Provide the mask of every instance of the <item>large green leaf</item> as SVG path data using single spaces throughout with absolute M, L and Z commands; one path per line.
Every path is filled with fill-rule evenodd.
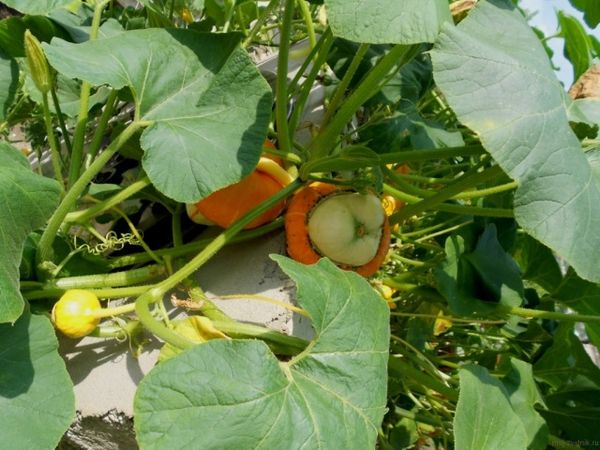
M 0 325 L 0 409 L 2 413 L 2 425 L 0 429 L 0 447 L 8 449 L 54 449 L 75 416 L 75 409 L 73 387 L 63 361 L 57 352 L 58 343 L 51 324 L 46 317 L 27 314 L 22 316 L 14 325 L 6 324 Z
M 492 377 L 484 367 L 473 365 L 467 365 L 460 369 L 459 373 L 460 381 L 460 392 L 454 422 L 455 449 L 464 450 L 525 450 L 529 441 L 523 423 L 511 406 L 506 389 L 499 381 Z
M 596 0 L 569 0 L 572 5 L 580 11 L 584 12 L 584 19 L 590 28 L 595 28 L 600 22 L 600 3 Z
M 79 112 L 80 106 L 80 82 L 63 76 L 59 74 L 56 78 L 56 91 L 59 101 L 62 113 L 69 117 L 76 117 Z M 34 101 L 39 104 L 43 104 L 43 97 L 30 75 L 29 66 L 23 65 L 23 72 L 27 75 L 24 80 L 23 91 Z M 96 106 L 97 104 L 104 103 L 109 93 L 109 89 L 103 86 L 92 92 L 89 98 L 88 110 Z M 51 112 L 55 112 L 54 102 L 49 104 Z
M 547 409 L 542 412 L 555 435 L 560 434 L 577 443 L 582 449 L 591 450 L 597 449 L 600 441 L 600 389 L 570 389 L 546 396 Z
M 561 30 L 561 34 L 565 41 L 564 53 L 566 58 L 570 60 L 573 66 L 573 71 L 574 79 L 577 80 L 585 72 L 590 68 L 594 55 L 594 45 L 590 37 L 580 22 L 575 18 L 565 14 L 559 11 L 558 17 Z
M 544 450 L 548 441 L 548 428 L 545 421 L 535 409 L 536 405 L 544 405 L 544 403 L 533 376 L 532 366 L 525 362 L 512 357 L 510 361 L 511 366 L 511 370 L 502 381 L 509 395 L 510 402 L 515 412 L 521 420 L 528 437 L 527 448 L 533 450 Z
M 362 277 L 350 272 L 343 272 L 325 259 L 312 266 L 306 266 L 280 256 L 273 256 L 281 267 L 297 284 L 299 303 L 309 312 L 317 335 L 305 351 L 288 362 L 279 362 L 262 341 L 214 340 L 195 347 L 157 366 L 141 382 L 135 397 L 135 424 L 139 442 L 144 449 L 184 448 L 213 449 L 284 449 L 288 448 L 361 450 L 374 448 L 378 429 L 385 413 L 389 334 L 389 309 Z
M 50 63 L 60 72 L 69 77 L 86 80 L 95 85 L 108 84 L 117 89 L 129 86 L 135 100 L 137 117 L 152 124 L 142 133 L 141 144 L 144 150 L 143 166 L 156 188 L 169 197 L 182 202 L 194 202 L 225 186 L 235 183 L 252 171 L 257 163 L 266 134 L 270 116 L 272 96 L 269 86 L 261 76 L 244 50 L 238 47 L 239 36 L 230 34 L 209 35 L 183 30 L 151 29 L 125 32 L 117 36 L 74 45 L 57 39 L 44 46 Z
M 520 305 L 523 295 L 524 289 L 519 268 L 514 260 L 505 251 L 498 240 L 497 231 L 495 224 L 490 224 L 485 229 L 483 233 L 478 240 L 476 248 L 470 253 L 464 256 L 467 261 L 472 265 L 476 273 L 478 274 L 484 289 L 490 293 L 496 299 L 501 299 L 508 296 L 511 298 L 510 302 L 515 302 L 514 306 Z M 509 300 L 505 298 L 502 300 Z
M 13 101 L 17 86 L 19 75 L 18 67 L 14 59 L 9 58 L 0 48 L 0 85 L 4 87 L 0 91 L 0 121 L 5 120 L 7 112 Z
M 485 313 L 493 311 L 494 306 L 480 301 L 477 297 L 474 287 L 474 281 L 475 275 L 472 266 L 465 260 L 464 255 L 467 249 L 463 237 L 454 234 L 445 241 L 445 250 L 446 258 L 435 270 L 435 275 L 439 292 L 447 299 L 450 308 L 453 313 L 460 315 L 467 315 Z
M 48 42 L 55 36 L 66 37 L 66 33 L 45 16 L 26 15 L 19 17 L 10 17 L 0 21 L 0 46 L 11 58 L 25 57 L 24 44 L 24 34 L 27 29 L 41 41 Z
M 36 14 L 45 15 L 54 10 L 68 5 L 72 3 L 72 0 L 5 0 L 3 3 L 12 8 L 25 14 Z
M 58 204 L 60 188 L 57 182 L 33 173 L 26 158 L 16 149 L 4 142 L 0 142 L 0 202 L 2 206 L 0 213 L 0 323 L 13 322 L 23 313 L 24 302 L 19 289 L 19 267 L 25 241 L 29 233 L 36 228 L 43 226 Z
M 330 25 L 335 35 L 341 37 L 358 42 L 373 43 L 379 43 L 414 44 L 424 42 L 434 42 L 439 32 L 441 24 L 451 19 L 447 0 L 325 0 Z
M 571 269 L 556 291 L 551 294 L 552 298 L 566 305 L 580 314 L 600 316 L 600 285 L 595 283 L 591 283 L 578 277 Z M 584 325 L 591 342 L 600 349 L 600 324 L 596 322 L 589 322 Z
M 534 373 L 537 378 L 543 380 L 555 389 L 574 388 L 585 388 L 600 389 L 600 369 L 595 365 L 586 352 L 581 342 L 573 331 L 573 325 L 562 323 L 555 334 L 553 344 L 534 365 Z
M 525 234 L 519 234 L 513 247 L 513 257 L 518 264 L 522 272 L 522 278 L 537 284 L 547 292 L 551 292 L 558 287 L 563 278 L 557 261 L 551 250 L 531 237 Z
M 503 0 L 482 0 L 457 27 L 445 26 L 432 53 L 435 80 L 462 122 L 479 134 L 483 144 L 502 168 L 520 184 L 514 199 L 516 219 L 527 232 L 545 244 L 569 262 L 583 278 L 600 281 L 600 266 L 596 263 L 600 247 L 600 180 L 596 179 L 576 137 L 569 127 L 562 88 L 554 74 L 542 46 L 523 18 L 510 2 Z
M 57 24 L 68 33 L 71 41 L 79 43 L 89 40 L 89 36 L 94 12 L 94 8 L 86 4 L 82 4 L 76 14 L 66 9 L 58 9 L 49 14 L 52 21 Z M 99 29 L 97 38 L 106 38 L 123 32 L 124 30 L 120 23 L 112 17 L 103 22 Z
M 455 314 L 462 315 L 494 313 L 499 304 L 510 306 L 516 306 L 522 303 L 524 289 L 519 270 L 514 260 L 505 252 L 498 239 L 498 234 L 495 224 L 488 224 L 476 241 L 474 236 L 464 238 L 458 235 L 450 236 L 445 243 L 446 258 L 434 271 L 439 292 L 446 298 L 451 309 Z
M 569 119 L 571 122 L 582 123 L 598 127 L 600 124 L 600 99 L 588 98 L 582 98 L 570 102 L 568 108 Z M 600 64 L 599 69 L 600 71 Z

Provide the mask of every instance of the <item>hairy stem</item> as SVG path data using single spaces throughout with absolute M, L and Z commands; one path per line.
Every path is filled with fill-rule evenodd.
M 466 175 L 449 184 L 441 190 L 431 196 L 426 198 L 415 204 L 404 207 L 399 211 L 390 217 L 390 223 L 394 224 L 399 223 L 412 216 L 420 213 L 426 210 L 434 208 L 447 200 L 469 188 L 477 185 L 503 174 L 502 170 L 498 165 L 480 172 L 472 174 Z
M 69 154 L 72 152 L 72 146 L 70 138 L 64 120 L 58 97 L 56 93 L 56 86 L 57 85 L 53 84 L 50 90 L 51 96 L 56 113 L 59 123 L 65 144 L 66 147 Z
M 80 93 L 80 105 L 78 117 L 74 133 L 68 181 L 68 186 L 72 186 L 77 180 L 81 170 L 84 147 L 85 135 L 88 117 L 89 100 L 91 88 L 90 84 L 86 81 L 82 81 Z M 97 38 L 98 31 L 103 10 L 110 0 L 103 0 L 96 5 L 93 16 L 89 39 L 91 41 Z
M 85 210 L 69 213 L 65 218 L 65 222 L 73 222 L 84 223 L 96 216 L 116 206 L 151 184 L 151 182 L 146 175 L 139 180 L 133 183 L 115 195 Z
M 329 124 L 320 131 L 316 138 L 312 141 L 310 149 L 312 158 L 317 159 L 327 156 L 334 147 L 340 134 L 346 125 L 359 108 L 369 99 L 375 95 L 381 88 L 381 83 L 389 76 L 390 72 L 399 70 L 402 66 L 411 60 L 420 50 L 420 46 L 410 46 L 396 45 L 384 56 L 378 62 L 367 74 L 362 82 L 346 100 L 333 117 Z
M 291 24 L 295 8 L 295 0 L 285 0 L 285 8 L 283 22 L 280 29 L 280 44 L 277 68 L 276 93 L 276 123 L 279 147 L 283 152 L 290 153 L 292 149 L 291 140 L 287 118 L 287 84 L 288 64 L 291 30 Z
M 600 315 L 592 315 L 570 314 L 548 311 L 537 310 L 518 307 L 505 307 L 501 309 L 506 313 L 525 318 L 536 318 L 561 321 L 592 323 L 600 323 Z
M 66 216 L 75 205 L 78 199 L 92 180 L 102 169 L 109 160 L 134 133 L 140 128 L 148 125 L 148 122 L 133 122 L 122 132 L 92 164 L 77 180 L 71 187 L 54 213 L 51 217 L 46 228 L 41 236 L 38 249 L 37 259 L 38 265 L 42 262 L 50 260 L 52 256 L 52 244 Z
M 112 116 L 118 95 L 116 90 L 112 90 L 109 95 L 95 131 L 86 156 L 85 163 L 85 168 L 88 168 L 96 156 L 102 144 L 106 128 L 109 121 Z
M 370 46 L 369 44 L 361 44 L 358 49 L 341 81 L 338 85 L 332 98 L 329 104 L 322 123 L 322 126 L 326 126 L 332 116 L 337 110 L 353 78 Z
M 52 124 L 49 107 L 47 93 L 43 93 L 42 95 L 45 127 L 47 132 L 51 155 L 51 161 L 54 173 L 54 177 L 63 189 L 64 183 L 62 176 L 62 170 L 60 160 L 60 151 L 54 130 Z

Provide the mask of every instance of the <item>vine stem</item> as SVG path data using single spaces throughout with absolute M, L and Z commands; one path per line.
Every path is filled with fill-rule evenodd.
M 362 82 L 346 100 L 339 110 L 335 114 L 329 124 L 322 129 L 312 142 L 310 148 L 312 159 L 318 159 L 328 155 L 334 146 L 340 133 L 361 105 L 376 94 L 379 90 L 381 82 L 389 75 L 392 70 L 398 70 L 415 56 L 421 50 L 419 45 L 410 46 L 396 45 L 384 56 L 378 62 L 367 74 Z
M 485 149 L 480 145 L 470 145 L 472 146 L 451 147 L 440 149 L 424 149 L 403 151 L 390 153 L 379 155 L 379 159 L 382 164 L 402 163 L 414 161 L 423 161 L 435 159 L 446 159 L 464 156 L 474 156 L 481 155 L 486 153 Z
M 122 305 L 114 307 L 107 307 L 92 311 L 90 315 L 95 318 L 105 318 L 112 317 L 133 312 L 135 311 L 135 303 L 130 303 L 128 304 Z
M 506 320 L 490 320 L 472 319 L 458 318 L 451 316 L 430 314 L 418 313 L 389 312 L 391 316 L 415 318 L 421 318 L 434 319 L 447 320 L 451 322 L 459 323 L 472 324 L 483 324 L 487 325 L 498 324 L 502 324 L 506 323 Z
M 333 35 L 330 29 L 328 28 L 323 35 L 319 48 L 318 53 L 313 61 L 313 65 L 308 74 L 303 82 L 297 97 L 293 112 L 289 121 L 289 129 L 295 131 L 299 125 L 302 114 L 303 114 L 315 81 L 321 69 L 322 65 L 326 62 L 326 58 L 329 53 L 329 49 L 333 43 Z
M 323 46 L 325 39 L 330 33 L 328 29 L 323 32 L 320 37 L 308 54 L 302 63 L 300 67 L 294 77 L 291 81 L 288 86 L 288 100 L 294 95 L 298 88 L 299 83 L 301 78 L 304 77 L 309 66 Z
M 88 289 L 91 292 L 100 298 L 107 299 L 115 299 L 129 297 L 138 296 L 149 290 L 153 285 L 140 285 L 138 286 L 131 286 L 114 288 Z M 67 289 L 57 288 L 52 288 L 48 289 L 27 291 L 22 293 L 27 300 L 34 300 L 52 298 L 57 298 L 63 295 Z
M 80 196 L 92 180 L 102 169 L 110 159 L 127 141 L 139 129 L 150 124 L 150 122 L 137 121 L 131 123 L 106 149 L 77 180 L 70 188 L 50 219 L 47 226 L 40 239 L 37 257 L 38 267 L 41 262 L 50 260 L 52 255 L 52 244 L 67 214 L 75 205 Z
M 251 44 L 254 39 L 265 23 L 269 17 L 272 11 L 279 2 L 279 0 L 271 0 L 261 15 L 257 20 L 255 24 L 251 30 L 247 38 L 243 41 L 242 46 L 244 48 Z
M 301 157 L 295 153 L 289 153 L 269 148 L 263 148 L 263 152 L 269 154 L 280 157 L 281 158 L 294 164 L 300 165 L 304 162 Z
M 53 129 L 51 120 L 47 93 L 42 93 L 43 107 L 44 121 L 50 147 L 51 155 L 51 161 L 54 173 L 54 176 L 62 188 L 64 188 L 64 182 L 62 176 L 62 170 L 60 162 L 60 152 L 55 134 Z
M 65 222 L 77 222 L 82 223 L 87 221 L 93 217 L 102 213 L 121 203 L 143 189 L 151 184 L 151 182 L 146 175 L 139 180 L 133 183 L 115 195 L 85 210 L 68 213 L 65 218 Z
M 226 33 L 228 32 L 231 25 L 231 22 L 235 9 L 236 0 L 225 0 L 225 6 L 226 10 L 225 17 L 225 21 L 223 29 L 223 32 Z M 172 6 L 174 1 L 175 0 L 172 0 Z
M 160 258 L 174 258 L 198 252 L 212 242 L 212 238 L 204 238 L 183 245 L 170 248 L 155 250 L 154 254 Z M 284 221 L 280 218 L 272 222 L 261 227 L 245 231 L 232 238 L 229 244 L 243 242 L 266 234 L 281 227 Z M 128 255 L 116 258 L 110 263 L 110 267 L 114 269 L 148 262 L 152 260 L 151 256 L 144 252 Z
M 389 371 L 403 377 L 409 377 L 422 384 L 426 387 L 440 393 L 449 399 L 454 401 L 458 400 L 458 393 L 448 386 L 429 375 L 424 373 L 398 358 L 390 357 L 389 360 Z
M 68 182 L 68 186 L 72 186 L 78 180 L 81 169 L 83 155 L 83 151 L 85 136 L 85 130 L 87 125 L 89 101 L 91 87 L 88 81 L 82 81 L 80 93 L 80 105 L 78 117 L 74 132 L 72 149 Z M 110 0 L 103 0 L 96 5 L 94 12 L 90 31 L 89 40 L 92 41 L 97 38 L 102 12 Z
M 412 205 L 406 206 L 396 213 L 390 216 L 390 224 L 397 224 L 410 217 L 426 210 L 434 208 L 447 200 L 469 188 L 494 178 L 504 173 L 499 166 L 495 166 L 477 173 L 472 174 L 468 174 L 447 185 L 447 186 L 433 195 L 424 199 L 417 203 Z
M 474 222 L 470 219 L 469 221 L 463 222 L 447 228 L 437 231 L 421 237 L 417 239 L 415 239 L 414 243 L 420 243 L 425 241 L 430 240 L 436 237 L 453 232 L 465 226 L 468 226 Z
M 59 101 L 56 91 L 56 85 L 54 82 L 51 87 L 50 92 L 53 103 L 59 123 L 65 144 L 66 148 L 70 154 L 72 151 L 72 146 L 70 138 L 67 131 Z
M 288 96 L 287 91 L 288 60 L 289 54 L 291 29 L 291 25 L 295 8 L 295 0 L 285 0 L 285 7 L 283 21 L 280 30 L 280 44 L 277 67 L 276 92 L 276 122 L 279 148 L 286 153 L 291 153 L 292 146 L 287 118 L 287 100 Z
M 136 312 L 141 322 L 147 329 L 166 342 L 183 349 L 192 347 L 194 343 L 154 320 L 148 305 L 161 299 L 165 293 L 187 279 L 222 248 L 248 224 L 301 187 L 302 183 L 297 179 L 279 192 L 253 209 L 211 241 L 198 255 L 176 272 L 136 299 Z
M 277 345 L 280 354 L 295 355 L 299 353 L 305 349 L 309 343 L 302 339 L 293 336 L 289 336 L 260 326 L 232 321 L 221 321 L 213 320 L 213 325 L 220 331 L 233 337 L 248 338 L 257 338 L 273 344 Z
M 140 325 L 138 321 L 132 320 L 121 326 L 99 326 L 88 336 L 103 338 L 109 338 L 124 339 L 134 334 Z
M 516 315 L 523 318 L 536 318 L 553 320 L 574 322 L 595 323 L 600 323 L 600 315 L 567 314 L 550 311 L 546 311 L 517 307 L 505 307 L 501 309 L 508 314 Z
M 277 300 L 267 296 L 258 294 L 233 294 L 229 295 L 222 295 L 218 297 L 218 300 L 253 300 L 260 301 L 272 304 L 296 313 L 302 315 L 306 317 L 310 317 L 307 311 L 301 308 L 295 306 L 289 303 Z
M 311 49 L 315 47 L 317 39 L 316 38 L 315 30 L 312 18 L 309 7 L 305 0 L 297 0 L 297 3 L 302 15 L 304 21 L 306 26 L 309 43 Z
M 459 193 L 451 197 L 451 199 L 474 199 L 493 195 L 513 190 L 518 187 L 518 183 L 514 181 L 487 188 L 476 190 L 467 190 Z M 385 174 L 394 181 L 394 183 L 398 185 L 398 187 L 407 193 L 426 198 L 435 195 L 436 191 L 421 188 L 407 182 L 399 175 L 385 167 L 384 169 Z
M 444 424 L 439 420 L 418 414 L 399 407 L 394 407 L 394 413 L 402 417 L 407 418 L 416 422 L 436 427 L 440 427 Z
M 117 90 L 112 90 L 108 97 L 103 111 L 95 131 L 85 159 L 85 168 L 88 168 L 96 156 L 101 146 L 104 135 L 104 132 L 113 112 L 118 96 Z
M 468 206 L 456 204 L 438 203 L 440 204 L 434 205 L 436 210 L 455 214 L 468 215 L 487 217 L 501 217 L 510 218 L 514 217 L 514 213 L 512 209 L 495 208 Z M 416 204 L 425 200 L 423 199 L 400 191 L 384 183 L 383 189 L 384 193 L 389 194 L 409 204 Z M 400 212 L 401 212 L 408 207 L 404 207 Z M 391 218 L 389 223 L 392 223 Z
M 50 288 L 69 289 L 100 288 L 108 287 L 127 286 L 138 284 L 166 274 L 164 266 L 158 265 L 149 265 L 143 267 L 130 270 L 105 274 L 99 274 L 78 276 L 59 278 L 44 286 Z
M 333 114 L 338 108 L 353 78 L 370 46 L 369 44 L 361 44 L 358 49 L 341 81 L 340 81 L 330 102 L 321 125 L 326 126 Z

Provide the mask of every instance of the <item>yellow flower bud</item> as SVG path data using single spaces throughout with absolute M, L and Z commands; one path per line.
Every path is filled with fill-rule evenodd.
M 194 22 L 194 18 L 190 10 L 189 9 L 184 7 L 181 11 L 181 17 L 184 22 L 188 25 L 189 25 Z
M 32 79 L 39 90 L 44 94 L 48 93 L 52 87 L 53 83 L 53 77 L 45 55 L 38 39 L 28 30 L 26 30 L 24 38 L 26 58 L 30 69 Z

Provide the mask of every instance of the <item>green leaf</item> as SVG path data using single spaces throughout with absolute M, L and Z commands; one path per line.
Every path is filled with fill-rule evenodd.
M 434 42 L 439 32 L 441 24 L 445 22 L 452 22 L 447 0 L 325 0 L 329 22 L 333 31 L 334 35 L 353 41 L 376 44 L 413 44 L 425 42 Z
M 466 365 L 459 370 L 460 384 L 460 392 L 454 420 L 454 426 L 455 448 L 462 450 L 502 450 L 506 449 L 517 450 L 525 450 L 529 441 L 523 423 L 511 406 L 506 389 L 499 381 L 492 377 L 484 367 L 473 365 Z
M 446 260 L 434 271 L 439 292 L 446 298 L 452 312 L 458 315 L 468 316 L 472 314 L 485 313 L 493 311 L 495 305 L 482 302 L 476 297 L 474 286 L 474 282 L 475 275 L 472 267 L 463 257 L 466 251 L 465 241 L 462 236 L 454 235 L 446 239 L 445 246 Z
M 556 435 L 560 434 L 581 445 L 581 448 L 593 450 L 598 448 L 592 442 L 600 442 L 600 390 L 594 389 L 570 389 L 546 396 L 547 409 L 541 412 Z M 561 448 L 558 444 L 555 448 Z
M 504 170 L 519 183 L 514 200 L 516 219 L 525 231 L 549 247 L 573 266 L 582 277 L 594 281 L 600 281 L 600 265 L 596 264 L 600 245 L 600 180 L 594 178 L 590 165 L 568 123 L 563 91 L 538 40 L 518 11 L 506 0 L 482 0 L 457 27 L 445 26 L 431 54 L 434 67 L 434 78 L 460 120 L 478 134 L 484 146 Z
M 553 344 L 534 365 L 534 373 L 537 378 L 543 380 L 555 389 L 563 388 L 589 388 L 596 389 L 600 388 L 600 369 L 594 364 L 585 350 L 581 342 L 573 332 L 573 324 L 566 324 L 562 323 L 555 334 Z
M 548 440 L 548 428 L 544 419 L 535 409 L 536 405 L 544 406 L 544 402 L 534 380 L 532 366 L 525 362 L 515 358 L 510 358 L 511 369 L 507 376 L 503 378 L 502 382 L 505 388 L 508 393 L 510 402 L 515 412 L 521 420 L 528 437 L 527 448 L 533 450 L 545 450 Z
M 523 279 L 530 281 L 537 284 L 547 292 L 551 292 L 558 287 L 563 278 L 558 263 L 551 250 L 528 235 L 518 233 L 516 241 L 513 247 L 513 257 L 521 269 Z
M 82 4 L 77 13 L 75 14 L 65 9 L 59 9 L 52 12 L 49 16 L 52 20 L 63 28 L 74 42 L 80 43 L 89 40 L 89 36 L 91 28 L 91 24 L 94 12 L 94 9 L 88 5 Z M 110 18 L 103 22 L 98 31 L 98 39 L 104 38 L 116 35 L 124 31 L 124 29 L 117 20 Z
M 498 240 L 495 224 L 488 224 L 478 239 L 473 251 L 469 251 L 473 246 L 469 246 L 462 236 L 454 235 L 447 239 L 445 245 L 446 259 L 434 270 L 439 292 L 447 299 L 451 310 L 457 315 L 486 314 L 493 313 L 497 308 L 499 304 L 510 306 L 518 306 L 522 301 L 524 290 L 519 269 L 515 262 L 505 251 Z
M 10 17 L 0 21 L 0 47 L 11 57 L 16 58 L 25 56 L 24 47 L 24 36 L 25 30 L 29 29 L 33 35 L 37 37 L 40 41 L 48 42 L 55 36 L 65 37 L 67 35 L 50 20 L 46 17 L 42 16 L 27 16 L 18 17 Z
M 414 106 L 411 105 L 397 112 L 390 117 L 365 128 L 360 134 L 362 140 L 366 142 L 379 153 L 402 151 L 408 147 L 415 149 L 425 149 L 449 147 L 460 147 L 465 145 L 461 133 L 448 131 L 440 123 L 425 119 L 419 114 Z
M 565 41 L 564 54 L 567 59 L 573 64 L 574 78 L 576 81 L 591 65 L 593 58 L 594 50 L 593 43 L 586 31 L 578 20 L 559 11 L 558 18 L 561 29 L 561 34 Z
M 164 194 L 180 202 L 194 202 L 225 186 L 235 183 L 252 171 L 258 162 L 270 117 L 272 97 L 271 90 L 246 53 L 238 46 L 239 36 L 232 34 L 205 34 L 182 30 L 148 29 L 127 32 L 100 40 L 78 44 L 71 44 L 58 40 L 44 47 L 50 62 L 57 70 L 70 78 L 84 79 L 94 85 L 108 84 L 117 89 L 129 86 L 135 99 L 136 113 L 139 119 L 152 123 L 142 133 L 141 144 L 145 152 L 142 164 L 155 187 Z
M 311 315 L 316 336 L 305 351 L 288 362 L 279 362 L 263 342 L 244 340 L 213 340 L 195 347 L 157 366 L 142 380 L 135 397 L 135 426 L 141 448 L 263 449 L 309 448 L 361 450 L 375 448 L 377 432 L 385 412 L 389 334 L 389 308 L 364 279 L 354 273 L 341 271 L 325 258 L 313 266 L 305 266 L 281 256 L 273 256 L 280 266 L 297 284 L 298 301 Z
M 552 298 L 574 310 L 578 313 L 586 315 L 595 315 L 600 316 L 600 285 L 586 281 L 577 276 L 572 270 L 569 270 L 564 280 L 556 290 L 551 295 Z M 600 324 L 590 322 L 585 324 L 586 331 L 591 341 L 596 347 L 600 348 Z
M 19 268 L 25 242 L 30 232 L 39 227 L 43 226 L 58 204 L 60 192 L 60 187 L 56 181 L 35 174 L 31 171 L 28 161 L 18 150 L 6 143 L 0 141 L 0 198 L 2 205 L 0 212 L 0 293 L 0 323 L 13 322 L 23 313 L 24 302 L 19 289 Z
M 503 300 L 502 297 L 508 295 L 515 297 L 515 304 L 512 299 L 508 302 L 513 306 L 518 306 L 523 295 L 524 289 L 519 268 L 513 259 L 507 254 L 498 241 L 496 227 L 494 224 L 489 224 L 486 228 L 480 238 L 474 251 L 465 255 L 465 259 L 471 264 L 483 283 L 486 289 L 490 291 L 496 299 Z
M 62 113 L 72 118 L 78 115 L 80 107 L 80 88 L 81 84 L 77 81 L 63 76 L 59 74 L 56 78 L 56 90 Z M 42 95 L 35 85 L 30 75 L 29 68 L 27 65 L 23 65 L 23 71 L 26 75 L 24 83 L 23 90 L 32 100 L 40 105 L 43 103 Z M 93 91 L 89 98 L 88 111 L 98 104 L 104 103 L 108 96 L 110 90 L 106 87 L 99 87 L 95 92 Z M 54 103 L 50 101 L 50 110 L 55 113 Z
M 590 28 L 595 28 L 600 22 L 600 3 L 596 0 L 569 0 L 572 5 L 580 11 L 584 13 L 584 19 L 587 24 Z
M 54 10 L 60 8 L 65 7 L 72 3 L 72 0 L 6 0 L 2 3 L 24 14 L 34 14 L 45 15 Z
M 75 415 L 75 409 L 73 387 L 63 361 L 58 352 L 58 343 L 51 324 L 47 318 L 26 313 L 14 325 L 4 324 L 0 326 L 0 381 L 0 409 L 2 413 L 2 427 L 0 427 L 0 441 L 14 449 L 54 449 L 64 433 L 68 428 Z
M 573 122 L 585 123 L 589 125 L 596 126 L 600 126 L 600 99 L 588 98 L 580 98 L 569 103 L 568 112 L 570 121 Z
M 13 102 L 17 87 L 19 76 L 18 66 L 15 61 L 16 60 L 9 58 L 0 48 L 0 85 L 4 87 L 0 92 L 0 122 L 5 120 L 7 113 Z

